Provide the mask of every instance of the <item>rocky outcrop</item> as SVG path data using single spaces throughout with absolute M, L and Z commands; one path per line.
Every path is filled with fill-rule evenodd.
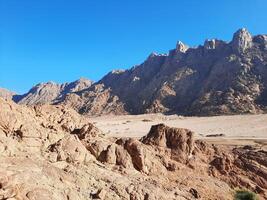
M 154 145 L 165 148 L 170 148 L 172 151 L 172 159 L 182 162 L 186 162 L 190 157 L 191 156 L 194 149 L 194 143 L 193 132 L 187 129 L 173 128 L 171 128 L 163 124 L 158 124 L 160 125 L 156 125 L 152 126 L 148 134 L 149 135 L 144 136 L 141 140 L 144 144 L 153 145 Z
M 13 100 L 21 104 L 33 105 L 46 103 L 67 105 L 73 108 L 81 114 L 90 115 L 117 114 L 128 114 L 159 113 L 187 115 L 209 115 L 232 114 L 257 113 L 267 112 L 267 36 L 263 35 L 252 36 L 247 30 L 243 28 L 234 33 L 232 41 L 228 42 L 217 39 L 206 40 L 203 45 L 193 48 L 186 45 L 179 41 L 174 49 L 170 50 L 167 54 L 163 54 L 151 53 L 148 57 L 142 64 L 133 66 L 130 70 L 114 70 L 106 75 L 99 81 L 93 84 L 89 81 L 84 79 L 68 84 L 59 84 L 51 83 L 39 84 L 31 89 L 27 94 L 21 95 L 14 95 Z
M 211 171 L 212 175 L 221 179 L 229 183 L 233 187 L 241 187 L 247 188 L 257 193 L 259 193 L 266 197 L 267 193 L 266 194 L 267 184 L 267 165 L 266 160 L 267 152 L 263 150 L 258 149 L 251 146 L 243 146 L 245 147 L 237 148 L 233 149 L 231 153 L 227 152 L 222 152 L 218 156 L 218 154 L 214 156 L 214 158 L 211 162 Z
M 253 43 L 252 42 L 252 38 L 251 34 L 245 29 L 243 28 L 239 30 L 234 34 L 232 42 L 232 47 L 235 52 L 235 53 L 239 54 L 244 53 L 247 49 L 252 47 Z
M 178 41 L 176 45 L 176 51 L 183 53 L 185 53 L 189 48 L 190 47 L 184 44 L 180 41 Z
M 179 199 L 184 200 L 200 198 L 207 199 L 233 199 L 233 189 L 237 187 L 246 187 L 258 193 L 262 198 L 266 198 L 266 152 L 249 146 L 236 148 L 225 148 L 215 145 L 211 145 L 199 140 L 195 141 L 190 130 L 178 128 L 172 128 L 162 124 L 152 126 L 148 134 L 139 140 L 135 138 L 111 138 L 101 132 L 84 117 L 72 110 L 62 105 L 39 105 L 31 107 L 16 104 L 11 101 L 0 99 L 0 199 L 70 199 L 81 200 L 90 198 L 97 199 L 149 199 L 153 200 L 162 199 Z
M 79 112 L 81 114 L 93 115 L 95 116 L 103 114 L 126 114 L 127 112 L 125 110 L 124 105 L 125 104 L 120 101 L 119 97 L 114 94 L 110 88 L 105 88 L 103 84 L 97 84 L 81 92 L 68 94 L 65 99 L 61 102 L 59 102 L 59 104 L 66 105 L 73 108 Z
M 234 35 L 232 41 L 228 42 L 216 39 L 206 40 L 203 45 L 193 48 L 188 47 L 181 42 L 178 42 L 175 49 L 170 50 L 168 54 L 162 54 L 152 53 L 145 62 L 128 70 L 109 73 L 89 89 L 77 95 L 82 99 L 81 104 L 77 109 L 80 113 L 93 115 L 96 111 L 97 114 L 111 113 L 110 108 L 114 109 L 113 114 L 121 114 L 125 113 L 136 114 L 160 112 L 169 114 L 173 113 L 185 115 L 209 115 L 251 113 L 260 113 L 266 111 L 267 93 L 267 70 L 266 66 L 267 60 L 267 56 L 266 35 L 261 35 L 253 36 L 245 29 L 240 29 Z M 105 96 L 109 97 L 99 103 L 94 102 L 92 98 L 97 100 L 99 92 L 95 89 L 101 85 L 102 91 L 106 91 Z M 76 100 L 65 99 L 63 104 L 72 104 Z M 116 97 L 117 101 L 110 100 L 110 97 Z M 114 105 L 121 105 L 119 108 Z
M 51 162 L 65 161 L 69 163 L 84 164 L 85 164 L 90 160 L 90 156 L 92 157 L 80 141 L 77 136 L 73 135 L 68 135 L 47 147 L 47 159 Z

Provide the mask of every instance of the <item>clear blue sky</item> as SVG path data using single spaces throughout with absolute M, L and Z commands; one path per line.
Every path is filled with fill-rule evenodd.
M 0 0 L 0 87 L 4 87 L 19 93 L 25 92 L 34 84 L 51 80 L 58 82 L 72 81 L 81 77 L 86 77 L 94 80 L 98 80 L 109 71 L 116 68 L 128 68 L 143 61 L 153 51 L 163 53 L 175 47 L 176 41 L 180 40 L 190 45 L 202 44 L 206 38 L 218 38 L 226 40 L 230 40 L 234 31 L 242 27 L 247 27 L 252 34 L 267 33 L 267 0 L 152 0 L 109 0 Z

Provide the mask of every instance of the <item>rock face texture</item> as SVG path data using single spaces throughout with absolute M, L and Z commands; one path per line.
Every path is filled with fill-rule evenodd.
M 0 88 L 0 97 L 2 97 L 4 99 L 12 99 L 12 98 L 15 94 L 15 93 L 3 88 Z
M 44 104 L 51 104 L 61 100 L 61 99 L 65 98 L 66 95 L 71 93 L 80 91 L 87 88 L 91 86 L 93 82 L 87 79 L 83 78 L 82 78 L 78 80 L 70 83 L 59 84 L 52 82 L 42 83 L 38 84 L 29 90 L 29 92 L 25 94 L 21 95 L 13 95 L 13 100 L 18 103 L 21 104 L 31 105 Z
M 201 45 L 195 48 L 191 48 L 181 42 L 178 42 L 175 49 L 170 50 L 168 54 L 160 54 L 152 53 L 145 62 L 128 70 L 122 71 L 113 71 L 108 74 L 90 88 L 80 93 L 74 98 L 67 98 L 63 100 L 63 104 L 75 104 L 77 98 L 80 105 L 75 108 L 81 113 L 89 114 L 116 113 L 125 113 L 136 114 L 160 112 L 165 113 L 175 113 L 185 115 L 212 115 L 246 113 L 257 113 L 266 112 L 267 100 L 267 35 L 261 35 L 252 36 L 246 29 L 240 29 L 234 35 L 232 41 L 228 42 L 216 39 L 206 40 L 203 46 Z M 101 101 L 94 102 L 100 98 L 101 94 Z
M 68 94 L 66 96 L 62 101 L 58 101 L 57 104 L 60 104 L 69 106 L 73 108 L 81 114 L 91 115 L 114 114 L 124 114 L 129 113 L 125 110 L 124 105 L 124 103 L 120 101 L 119 97 L 117 95 L 113 94 L 111 89 L 104 86 L 104 84 L 95 84 L 90 87 L 89 88 L 79 92 Z
M 39 105 L 31 107 L 16 104 L 9 100 L 0 99 L 0 199 L 33 200 L 67 199 L 71 200 L 100 199 L 112 200 L 121 199 L 137 200 L 146 199 L 156 200 L 171 199 L 191 200 L 196 199 L 208 199 L 229 200 L 233 199 L 234 187 L 245 187 L 254 191 L 263 199 L 267 199 L 267 155 L 266 151 L 249 146 L 234 148 L 229 148 L 211 145 L 199 140 L 195 141 L 193 132 L 187 129 L 173 128 L 161 124 L 152 126 L 148 134 L 139 140 L 134 138 L 109 138 L 100 131 L 84 117 L 73 110 L 61 105 Z
M 193 132 L 187 129 L 183 129 L 173 128 L 168 127 L 163 124 L 158 124 L 160 125 L 156 125 L 152 126 L 150 132 L 144 137 L 140 140 L 145 144 L 154 145 L 165 148 L 170 148 L 172 151 L 172 159 L 182 162 L 184 162 L 188 160 L 192 154 L 194 147 L 194 143 Z
M 142 64 L 135 66 L 128 70 L 115 70 L 109 73 L 96 83 L 91 85 L 91 82 L 81 84 L 59 85 L 51 83 L 37 85 L 25 95 L 12 97 L 15 101 L 21 104 L 55 103 L 71 106 L 80 113 L 89 115 L 114 114 L 133 114 L 154 113 L 159 112 L 168 114 L 195 115 L 211 115 L 228 114 L 259 113 L 267 111 L 267 35 L 259 35 L 253 36 L 245 29 L 240 29 L 233 35 L 233 39 L 229 42 L 216 39 L 207 40 L 201 45 L 195 48 L 191 48 L 179 41 L 174 49 L 170 50 L 168 54 L 160 54 L 152 53 Z M 77 87 L 74 85 L 83 85 Z
M 104 84 L 105 88 L 110 88 L 112 94 L 116 95 L 123 104 L 126 111 L 134 114 L 154 112 L 175 113 L 189 115 L 208 115 L 242 113 L 254 113 L 266 111 L 267 66 L 266 35 L 261 35 L 253 36 L 245 29 L 240 29 L 234 34 L 233 39 L 229 43 L 215 39 L 206 41 L 204 45 L 196 48 L 190 48 L 178 41 L 176 49 L 172 50 L 166 55 L 151 54 L 146 61 L 142 64 L 120 73 L 110 73 L 96 84 Z

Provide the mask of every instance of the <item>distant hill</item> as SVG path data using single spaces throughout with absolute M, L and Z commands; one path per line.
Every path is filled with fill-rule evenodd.
M 44 104 L 52 104 L 65 98 L 65 95 L 74 92 L 80 91 L 91 86 L 93 82 L 90 80 L 83 78 L 80 79 L 70 83 L 66 83 L 60 84 L 52 82 L 42 83 L 36 85 L 27 92 L 26 94 L 20 95 L 10 92 L 4 89 L 0 90 L 0 96 L 4 97 L 4 95 L 8 96 L 13 99 L 16 103 L 29 105 Z

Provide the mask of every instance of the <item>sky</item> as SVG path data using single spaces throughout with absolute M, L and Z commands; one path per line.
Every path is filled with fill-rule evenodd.
M 253 34 L 267 34 L 267 0 L 261 0 L 127 0 L 16 0 L 0 0 L 0 87 L 7 88 L 20 94 L 26 92 L 34 85 L 40 82 L 54 81 L 59 83 L 73 81 L 81 77 L 85 77 L 95 81 L 99 80 L 102 76 L 113 69 L 127 69 L 144 61 L 151 52 L 165 53 L 174 48 L 178 39 L 191 46 L 196 46 L 203 43 L 207 38 L 217 38 L 230 41 L 234 32 L 240 28 L 245 27 Z

